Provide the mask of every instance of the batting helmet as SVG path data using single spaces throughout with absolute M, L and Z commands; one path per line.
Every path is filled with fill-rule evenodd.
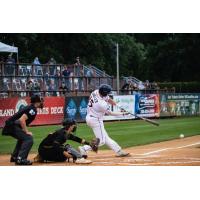
M 70 126 L 75 125 L 76 125 L 76 123 L 76 121 L 74 119 L 66 118 L 62 121 L 62 124 L 65 128 L 66 130 L 69 129 Z M 73 130 L 71 131 L 74 132 L 76 131 L 76 126 L 75 126 Z
M 105 84 L 101 84 L 99 88 L 99 92 L 102 96 L 106 96 L 110 93 L 112 89 L 110 85 Z

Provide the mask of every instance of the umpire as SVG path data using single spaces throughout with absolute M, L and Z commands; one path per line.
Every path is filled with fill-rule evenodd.
M 32 165 L 32 162 L 29 160 L 27 160 L 28 155 L 31 148 L 33 144 L 33 140 L 32 133 L 27 128 L 27 127 L 35 118 L 37 114 L 37 108 L 43 108 L 43 98 L 42 98 L 38 95 L 33 95 L 35 96 L 31 96 L 31 104 L 25 107 L 19 111 L 11 117 L 5 122 L 5 126 L 2 131 L 2 135 L 15 137 L 13 138 L 17 139 L 17 142 L 15 148 L 12 154 L 11 155 L 10 162 L 15 162 L 16 165 Z
M 68 160 L 70 159 L 68 158 L 73 158 L 74 162 L 78 164 L 88 164 L 92 162 L 90 160 L 86 160 L 76 149 L 72 148 L 69 144 L 65 145 L 63 144 L 68 140 L 70 140 L 83 144 L 91 145 L 92 149 L 96 152 L 98 145 L 99 141 L 94 141 L 90 143 L 72 134 L 76 131 L 77 126 L 75 120 L 66 118 L 62 121 L 63 128 L 62 128 L 58 130 L 53 133 L 48 134 L 48 136 L 40 143 L 38 151 L 39 154 L 38 154 L 35 159 L 36 163 L 38 161 L 40 162 L 47 161 L 62 162 Z

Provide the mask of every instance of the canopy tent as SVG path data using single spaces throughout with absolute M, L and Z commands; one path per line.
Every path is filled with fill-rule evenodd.
M 0 43 L 0 52 L 6 52 L 17 53 L 17 61 L 18 59 L 18 47 L 11 46 L 3 43 L 1 41 Z
M 9 52 L 18 53 L 18 47 L 11 46 L 3 43 L 1 41 L 0 43 L 0 52 Z

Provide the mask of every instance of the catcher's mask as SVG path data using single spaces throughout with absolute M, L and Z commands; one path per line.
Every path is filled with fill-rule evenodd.
M 65 118 L 62 123 L 62 124 L 67 131 L 70 127 L 70 126 L 75 125 L 72 131 L 73 132 L 75 132 L 77 128 L 77 125 L 75 120 L 74 119 L 66 118 Z
M 110 85 L 105 84 L 101 84 L 99 88 L 99 92 L 101 96 L 102 95 L 104 97 L 108 95 L 111 91 L 112 89 Z
M 44 99 L 38 95 L 34 95 L 32 96 L 31 97 L 31 102 L 32 104 L 36 103 L 40 103 L 39 109 L 40 107 L 42 109 L 44 106 Z

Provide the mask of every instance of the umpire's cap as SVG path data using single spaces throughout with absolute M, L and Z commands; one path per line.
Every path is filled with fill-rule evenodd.
M 43 98 L 38 95 L 32 95 L 31 98 L 31 103 L 43 102 L 44 101 Z
M 106 96 L 110 93 L 112 89 L 110 85 L 105 84 L 101 84 L 99 88 L 99 92 L 102 96 Z

